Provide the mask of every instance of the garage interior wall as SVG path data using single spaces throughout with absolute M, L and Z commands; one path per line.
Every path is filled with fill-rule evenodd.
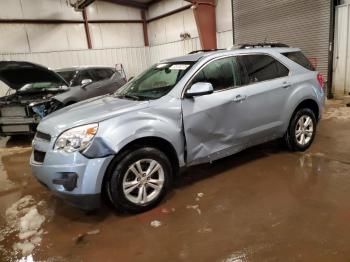
M 345 2 L 341 5 L 336 6 L 335 15 L 335 23 L 334 44 L 333 67 L 333 88 L 335 97 L 342 97 L 350 94 L 350 61 L 349 63 L 350 45 L 349 39 L 350 31 L 350 1 L 342 1 Z
M 310 1 L 308 0 L 291 0 L 287 1 L 273 0 L 233 0 L 234 32 L 234 40 L 236 44 L 254 42 L 282 42 L 294 47 L 301 48 L 306 56 L 316 61 L 318 70 L 327 78 L 328 60 L 331 1 L 327 0 Z
M 93 48 L 98 49 L 129 47 L 144 47 L 143 30 L 142 23 L 91 23 L 89 25 L 92 43 Z M 142 19 L 140 10 L 139 9 L 126 6 L 117 5 L 112 3 L 102 1 L 98 1 L 86 8 L 88 20 L 110 21 L 115 19 L 129 21 Z
M 132 22 L 142 20 L 140 9 L 97 0 L 86 9 L 88 21 L 103 21 L 99 23 L 95 22 L 88 24 L 91 36 L 92 49 L 88 49 L 82 13 L 76 11 L 68 5 L 66 0 L 0 0 L 0 19 L 17 20 L 30 20 L 35 19 L 64 21 L 69 19 L 69 23 L 42 24 L 34 23 L 0 23 L 0 33 L 2 37 L 0 44 L 0 60 L 23 60 L 38 63 L 51 68 L 55 68 L 84 65 L 102 65 L 113 66 L 117 63 L 122 63 L 128 77 L 136 75 L 152 64 L 162 59 L 185 54 L 201 48 L 193 12 L 189 2 L 180 0 L 164 0 L 151 5 L 146 13 L 148 31 L 149 45 L 145 47 L 142 23 Z M 217 34 L 218 48 L 225 48 L 232 45 L 232 23 L 231 0 L 218 0 L 216 9 L 217 15 Z M 0 84 L 0 95 L 3 95 L 8 88 Z M 186 6 L 183 10 L 162 18 L 162 16 Z M 179 36 L 183 33 L 188 33 L 190 37 L 184 40 Z M 111 20 L 118 20 L 131 21 L 126 23 L 112 23 Z

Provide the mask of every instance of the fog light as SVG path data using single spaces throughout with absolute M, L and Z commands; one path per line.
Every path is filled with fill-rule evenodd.
M 77 187 L 77 181 L 78 175 L 75 173 L 63 173 L 61 179 L 54 179 L 52 180 L 53 184 L 60 185 L 61 185 L 68 191 L 70 191 L 75 190 L 73 189 Z

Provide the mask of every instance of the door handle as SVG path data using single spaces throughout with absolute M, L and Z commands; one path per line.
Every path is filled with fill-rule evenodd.
M 286 81 L 282 83 L 282 87 L 284 88 L 288 88 L 291 87 L 291 83 Z
M 247 96 L 243 95 L 237 95 L 231 100 L 234 102 L 241 102 L 245 100 L 246 100 Z

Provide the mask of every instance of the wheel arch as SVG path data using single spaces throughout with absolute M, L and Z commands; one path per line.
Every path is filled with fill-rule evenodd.
M 302 108 L 308 108 L 313 112 L 315 116 L 317 121 L 319 121 L 320 115 L 320 109 L 318 103 L 313 99 L 308 98 L 300 102 L 299 103 L 295 108 L 293 111 L 293 112 L 289 119 L 289 124 L 291 120 L 296 113 L 297 112 Z
M 130 142 L 123 146 L 111 161 L 108 166 L 105 173 L 103 178 L 101 187 L 101 191 L 104 191 L 105 185 L 109 178 L 116 163 L 132 150 L 142 147 L 147 147 L 145 146 L 153 147 L 163 152 L 168 157 L 172 167 L 173 175 L 179 174 L 180 169 L 180 165 L 178 157 L 175 149 L 171 143 L 167 140 L 163 138 L 154 136 L 150 136 L 146 137 L 138 138 Z

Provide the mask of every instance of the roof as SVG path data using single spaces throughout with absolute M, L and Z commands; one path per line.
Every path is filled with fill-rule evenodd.
M 161 61 L 164 62 L 185 62 L 183 61 L 191 62 L 195 62 L 197 61 L 205 55 L 203 54 L 207 54 L 208 53 L 201 52 L 200 53 L 190 54 L 182 56 L 171 58 L 163 60 Z
M 195 62 L 199 60 L 204 57 L 215 56 L 219 55 L 220 54 L 237 54 L 258 53 L 268 53 L 272 51 L 274 52 L 283 53 L 299 51 L 301 50 L 297 48 L 285 47 L 262 47 L 260 48 L 251 48 L 241 49 L 223 50 L 204 52 L 200 52 L 172 58 L 167 59 L 160 61 L 163 62 L 169 62 L 173 63 L 180 62 Z
M 93 65 L 95 66 L 90 65 L 88 66 L 75 66 L 63 68 L 59 68 L 54 70 L 54 71 L 59 72 L 63 71 L 67 71 L 80 70 L 87 69 L 104 68 L 109 68 L 114 69 L 114 67 L 109 66 Z

